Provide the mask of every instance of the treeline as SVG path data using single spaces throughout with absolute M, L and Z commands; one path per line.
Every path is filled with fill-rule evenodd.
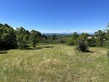
M 0 24 L 0 50 L 11 49 L 17 49 L 15 48 L 21 49 L 25 49 L 29 47 L 30 46 L 36 47 L 35 46 L 37 45 L 35 44 L 41 41 L 43 42 L 44 39 L 46 39 L 46 36 L 42 35 L 41 34 L 39 31 L 33 30 L 29 31 L 25 29 L 22 27 L 21 27 L 14 29 L 10 26 L 7 24 Z
M 77 34 L 79 33 L 75 32 L 68 38 L 66 43 L 69 45 L 75 45 L 79 42 L 84 42 L 86 45 L 91 46 L 96 46 L 109 48 L 109 24 L 107 25 L 105 30 L 99 30 L 95 32 L 95 33 L 91 35 L 87 33 Z
M 26 49 L 30 47 L 34 47 L 32 48 L 36 47 L 36 44 L 39 43 L 61 43 L 69 45 L 75 45 L 79 42 L 84 42 L 86 45 L 91 46 L 98 46 L 105 47 L 109 48 L 109 24 L 107 25 L 105 30 L 99 30 L 92 35 L 91 35 L 87 33 L 77 34 L 79 33 L 75 32 L 72 34 L 68 35 L 57 34 L 47 35 L 41 34 L 41 32 L 34 30 L 29 31 L 22 27 L 21 27 L 14 29 L 10 25 L 6 24 L 0 24 L 0 50 L 11 49 Z
M 54 43 L 65 43 L 65 41 L 61 40 L 64 36 L 65 39 L 65 36 L 63 35 L 58 35 L 52 34 L 54 35 L 49 35 L 41 34 L 41 32 L 34 30 L 30 30 L 32 31 L 27 30 L 23 27 L 21 27 L 14 29 L 10 25 L 6 24 L 0 24 L 0 50 L 16 49 L 26 49 L 30 47 L 31 47 L 35 48 L 38 42 L 39 43 L 45 43 L 43 44 L 47 43 L 45 44 Z
M 93 46 L 104 47 L 109 48 L 109 23 L 108 23 L 104 30 L 99 30 L 94 33 L 95 34 L 82 33 L 80 34 L 76 32 L 71 33 L 73 34 L 67 35 L 62 35 L 64 36 L 60 35 L 56 35 L 56 34 L 51 35 L 51 39 L 52 37 L 51 41 L 50 39 L 51 43 L 63 43 L 69 45 L 78 45 L 78 43 L 84 43 L 88 46 L 92 47 Z

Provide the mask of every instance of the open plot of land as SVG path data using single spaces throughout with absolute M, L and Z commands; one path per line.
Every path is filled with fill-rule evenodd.
M 10 50 L 5 53 L 5 52 L 0 53 L 0 82 L 109 82 L 109 70 L 108 59 L 106 55 L 106 51 L 108 51 L 104 48 L 100 48 L 96 47 L 90 48 L 90 50 L 91 52 L 84 53 L 75 51 L 74 47 L 70 46 L 63 45 L 59 44 L 61 45 L 43 45 L 37 46 L 37 49 L 32 50 Z

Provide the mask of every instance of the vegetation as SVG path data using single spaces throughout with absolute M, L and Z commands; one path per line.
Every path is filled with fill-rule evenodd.
M 80 41 L 77 43 L 76 50 L 84 52 L 90 51 L 88 49 L 88 45 L 82 41 Z
M 69 45 L 74 45 L 78 42 L 77 41 L 79 34 L 76 32 L 74 32 L 70 38 L 69 37 L 66 43 Z
M 17 43 L 19 49 L 26 49 L 27 47 L 27 43 L 29 35 L 28 31 L 27 31 L 22 27 L 18 28 L 15 30 L 15 31 Z
M 33 47 L 36 47 L 36 43 L 37 43 L 41 36 L 41 33 L 37 31 L 33 30 L 31 31 L 30 32 L 30 40 L 32 44 Z
M 47 35 L 42 34 L 38 31 L 34 30 L 29 31 L 25 29 L 22 27 L 16 28 L 18 29 L 13 29 L 10 25 L 6 24 L 0 24 L 0 50 L 14 49 L 18 48 L 19 49 L 26 49 L 32 45 L 32 47 L 36 47 L 36 43 L 48 43 L 46 44 L 52 43 L 56 43 L 54 44 L 60 43 L 64 44 L 66 43 L 68 45 L 76 45 L 78 41 L 79 42 L 83 42 L 87 44 L 89 46 L 96 46 L 109 48 L 109 24 L 107 25 L 105 30 L 104 31 L 100 30 L 98 30 L 98 31 L 93 34 L 95 35 L 91 35 L 87 33 L 83 33 L 79 34 L 76 32 L 72 33 L 74 34 L 66 35 L 57 34 Z
M 90 48 L 90 51 L 92 52 L 83 53 L 75 51 L 75 46 L 60 45 L 53 44 L 55 45 L 37 45 L 37 49 L 35 50 L 10 50 L 6 52 L 0 54 L 0 82 L 108 82 L 109 80 L 109 68 L 107 59 L 106 54 L 107 49 L 98 47 L 94 47 Z
M 16 48 L 17 47 L 16 36 L 15 37 L 14 29 L 8 25 L 6 24 L 2 25 L 4 24 L 0 24 L 0 50 L 9 49 Z
M 38 31 L 34 30 L 29 31 L 22 27 L 21 27 L 14 29 L 10 25 L 6 24 L 0 24 L 0 82 L 73 82 L 71 81 L 78 82 L 108 82 L 109 80 L 109 65 L 108 67 L 109 61 L 109 50 L 108 52 L 109 44 L 109 23 L 104 31 L 100 30 L 99 30 L 92 35 L 85 33 L 78 34 L 77 32 L 73 32 L 75 33 L 69 35 L 63 34 L 54 34 L 50 35 L 42 34 Z M 74 50 L 76 45 L 77 46 L 76 48 L 78 51 Z M 89 47 L 90 45 L 90 52 L 87 52 L 88 51 Z M 85 51 L 87 53 L 81 53 Z M 77 52 L 81 50 L 82 52 Z M 72 45 L 70 46 L 67 45 Z M 91 46 L 96 46 L 94 47 Z M 18 49 L 23 49 L 21 50 Z
M 14 30 L 12 27 L 7 24 L 2 25 L 4 24 L 0 24 L 0 50 L 15 49 L 15 48 L 22 49 L 27 49 L 28 48 L 28 44 L 32 44 L 34 48 L 37 42 L 38 42 L 41 37 L 42 39 L 41 33 L 37 31 L 34 30 L 30 31 L 30 32 L 22 27 L 18 28 Z

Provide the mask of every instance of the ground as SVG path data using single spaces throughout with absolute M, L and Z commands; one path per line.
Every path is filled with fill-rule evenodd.
M 108 58 L 106 54 L 107 50 L 108 49 L 96 47 L 89 48 L 90 52 L 84 53 L 76 51 L 74 46 L 70 46 L 59 44 L 56 45 L 41 45 L 37 46 L 37 48 L 33 50 L 34 49 L 22 50 L 10 50 L 6 52 L 1 52 L 0 55 L 0 82 L 109 82 L 109 69 Z

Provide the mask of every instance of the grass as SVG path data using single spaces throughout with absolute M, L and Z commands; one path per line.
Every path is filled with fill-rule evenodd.
M 104 48 L 100 48 L 96 47 L 90 48 L 90 50 L 91 52 L 84 53 L 78 52 L 74 50 L 74 47 L 70 46 L 63 45 L 59 44 L 61 45 L 38 45 L 36 49 L 32 50 L 10 50 L 6 52 L 8 53 L 1 53 L 0 56 L 0 82 L 109 82 L 109 70 L 108 59 L 106 55 L 106 51 L 108 51 Z

